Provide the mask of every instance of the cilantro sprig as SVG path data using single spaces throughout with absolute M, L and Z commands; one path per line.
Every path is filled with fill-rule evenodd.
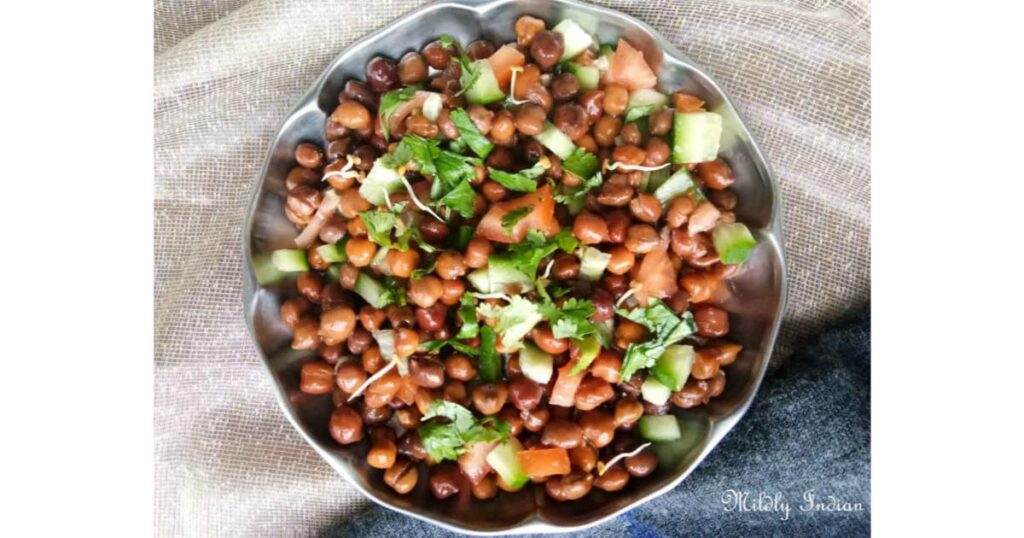
M 417 429 L 424 448 L 434 461 L 455 460 L 467 450 L 468 446 L 479 442 L 506 441 L 511 431 L 510 426 L 505 421 L 492 417 L 485 417 L 478 420 L 471 411 L 458 404 L 442 400 L 434 400 L 422 418 L 430 421 Z M 438 422 L 437 418 L 445 418 L 448 422 Z
M 489 168 L 489 178 L 510 190 L 518 192 L 535 192 L 537 188 L 535 179 L 543 174 L 546 170 L 539 163 L 532 167 L 515 173 L 511 173 L 493 168 Z
M 456 108 L 450 112 L 450 118 L 458 129 L 461 138 L 472 151 L 482 159 L 486 159 L 495 145 L 483 135 L 472 121 L 467 112 L 461 108 Z
M 652 336 L 651 340 L 639 344 L 631 343 L 627 349 L 620 372 L 620 379 L 627 380 L 638 370 L 651 367 L 664 352 L 667 347 L 682 340 L 696 331 L 696 327 L 692 314 L 687 311 L 680 317 L 661 301 L 652 300 L 646 308 L 636 308 L 632 310 L 617 308 L 616 313 L 646 327 Z

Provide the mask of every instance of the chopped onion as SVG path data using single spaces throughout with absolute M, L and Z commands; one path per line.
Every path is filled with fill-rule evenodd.
M 598 462 L 597 465 L 598 475 L 600 476 L 604 474 L 607 469 L 611 467 L 619 461 L 623 459 L 637 455 L 644 449 L 652 445 L 648 442 L 641 445 L 633 451 L 619 454 L 614 457 L 606 463 Z
M 411 199 L 417 207 L 433 216 L 436 219 L 441 222 L 446 222 L 432 210 L 418 199 L 409 181 L 402 175 L 401 179 L 408 191 Z
M 332 189 L 327 189 L 316 212 L 307 225 L 295 240 L 295 244 L 300 247 L 305 248 L 309 247 L 318 236 L 322 227 L 338 208 L 340 204 L 340 196 Z
M 436 122 L 442 108 L 442 99 L 440 94 L 436 93 L 431 93 L 425 99 L 422 106 L 422 115 L 432 122 Z

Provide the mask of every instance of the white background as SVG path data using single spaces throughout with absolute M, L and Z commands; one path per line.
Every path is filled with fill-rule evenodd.
M 148 2 L 7 2 L 0 10 L 0 52 L 5 70 L 2 86 L 2 243 L 3 381 L 0 391 L 2 535 L 152 535 L 152 8 Z M 1016 339 L 1024 330 L 1021 284 L 1021 218 L 1024 214 L 1021 59 L 1022 11 L 1011 2 L 885 2 L 873 5 L 873 223 L 873 497 L 873 530 L 880 536 L 930 533 L 983 535 L 1017 527 L 1024 466 L 1020 438 L 1023 357 Z

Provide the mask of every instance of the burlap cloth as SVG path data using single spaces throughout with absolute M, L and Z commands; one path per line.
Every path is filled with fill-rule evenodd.
M 158 536 L 289 536 L 318 534 L 369 503 L 308 448 L 279 411 L 244 324 L 241 299 L 241 230 L 250 193 L 274 130 L 307 87 L 346 45 L 422 3 L 416 0 L 322 1 L 156 0 L 155 9 L 155 531 Z M 869 289 L 869 18 L 867 1 L 642 0 L 600 2 L 645 20 L 704 68 L 729 91 L 776 172 L 782 190 L 791 298 L 774 362 L 783 359 L 792 343 L 868 303 Z

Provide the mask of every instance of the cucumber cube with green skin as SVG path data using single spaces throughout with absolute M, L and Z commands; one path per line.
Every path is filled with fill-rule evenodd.
M 715 160 L 718 154 L 722 128 L 722 119 L 720 115 L 710 112 L 676 112 L 674 116 L 674 141 L 672 155 L 673 164 L 685 164 L 698 163 Z
M 594 66 L 583 66 L 573 62 L 569 62 L 564 65 L 568 71 L 576 77 L 582 90 L 593 90 L 598 88 L 600 80 L 600 72 L 598 68 Z
M 638 430 L 642 437 L 648 441 L 657 442 L 672 441 L 682 438 L 680 427 L 675 416 L 670 414 L 656 416 L 654 415 L 644 415 L 639 419 Z
M 654 376 L 649 376 L 641 386 L 641 392 L 643 399 L 655 405 L 664 405 L 669 399 L 671 395 L 671 389 L 662 383 Z
M 506 286 L 515 285 L 522 294 L 534 290 L 533 280 L 527 275 L 516 269 L 510 261 L 495 257 L 489 260 L 488 266 L 471 272 L 467 277 L 470 283 L 481 293 L 505 293 Z
M 373 278 L 364 273 L 360 273 L 354 286 L 353 290 L 368 303 L 375 308 L 382 308 L 386 306 L 384 299 L 385 289 L 383 285 Z
M 741 264 L 747 260 L 758 243 L 744 223 L 735 223 L 720 223 L 712 232 L 713 242 L 722 264 L 731 265 Z
M 689 171 L 682 167 L 654 189 L 653 194 L 662 206 L 667 208 L 670 202 L 677 197 L 695 189 L 697 185 Z
M 364 199 L 377 206 L 385 205 L 386 201 L 386 196 L 394 193 L 400 190 L 404 187 L 401 176 L 394 170 L 386 166 L 378 159 L 374 164 L 371 170 L 367 175 L 359 189 L 359 193 Z
M 264 253 L 253 257 L 252 264 L 252 269 L 258 285 L 268 285 L 276 283 L 284 279 L 286 274 L 278 269 L 273 262 L 271 253 Z
M 507 442 L 496 447 L 485 458 L 487 463 L 502 479 L 511 489 L 517 489 L 526 485 L 529 481 L 529 476 L 523 471 L 516 454 L 524 449 L 516 437 L 510 437 Z
M 549 382 L 553 372 L 553 356 L 541 350 L 534 345 L 524 341 L 523 347 L 519 352 L 519 361 L 522 374 L 529 379 L 541 384 L 545 384 Z
M 282 272 L 304 272 L 309 270 L 306 250 L 302 249 L 281 249 L 273 252 L 271 259 L 272 263 L 276 269 Z
M 575 151 L 576 146 L 568 136 L 552 124 L 548 122 L 542 131 L 533 137 L 544 146 L 564 160 L 568 158 Z
M 554 32 L 562 34 L 564 43 L 562 60 L 573 58 L 588 48 L 593 44 L 593 39 L 591 35 L 584 30 L 574 21 L 567 19 L 562 21 L 551 30 Z
M 688 345 L 672 345 L 667 347 L 665 351 L 657 360 L 655 364 L 650 370 L 651 374 L 663 384 L 673 391 L 681 390 L 690 375 L 695 356 L 693 347 Z
M 347 261 L 347 256 L 342 248 L 340 247 L 341 243 L 335 244 L 326 244 L 316 247 L 317 252 L 323 260 L 329 263 L 341 263 Z
M 465 92 L 466 99 L 469 104 L 486 105 L 504 99 L 505 95 L 501 90 L 490 62 L 486 60 L 478 60 L 471 63 L 472 69 L 480 69 L 480 75 Z M 462 75 L 462 84 L 469 84 L 469 73 L 464 71 Z

